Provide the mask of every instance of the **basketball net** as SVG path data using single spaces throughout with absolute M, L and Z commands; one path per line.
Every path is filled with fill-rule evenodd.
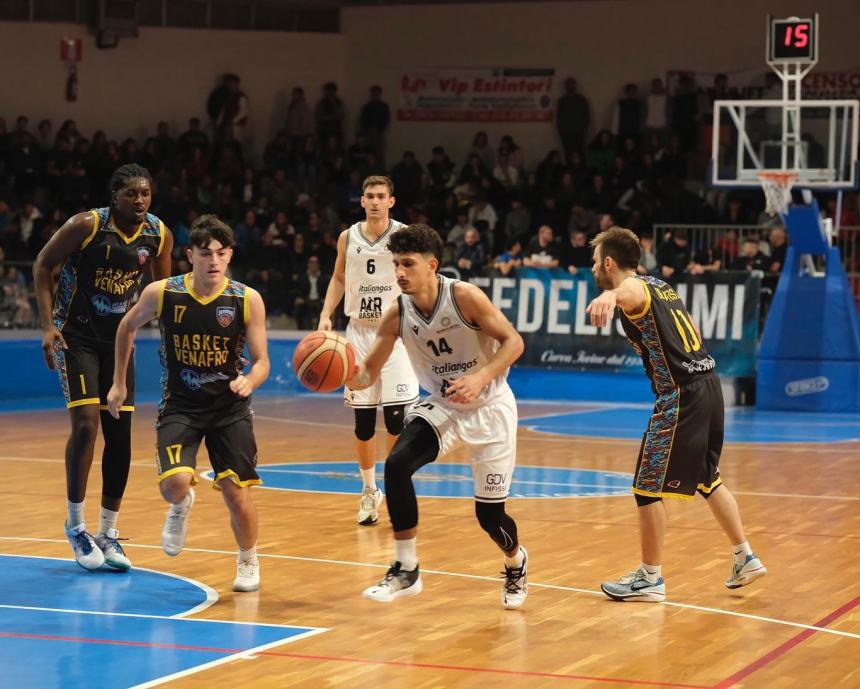
M 777 213 L 783 216 L 787 211 L 792 199 L 791 190 L 794 183 L 798 177 L 798 173 L 789 171 L 759 171 L 757 174 L 766 198 L 766 211 L 771 214 Z

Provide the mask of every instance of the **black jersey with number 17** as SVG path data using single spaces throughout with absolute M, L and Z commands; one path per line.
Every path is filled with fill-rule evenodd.
M 655 277 L 638 275 L 633 278 L 642 282 L 646 295 L 645 304 L 639 313 L 628 314 L 621 309 L 621 321 L 625 332 L 633 347 L 641 357 L 647 374 L 651 380 L 653 390 L 659 394 L 690 383 L 697 377 L 714 370 L 716 365 L 701 339 L 683 302 L 671 286 Z
M 161 334 L 162 387 L 163 393 L 159 411 L 167 410 L 190 413 L 229 412 L 240 410 L 249 406 L 249 398 L 239 398 L 228 386 L 242 371 L 247 362 L 243 356 L 249 305 L 246 285 L 225 278 L 223 287 L 213 295 L 203 298 L 194 292 L 191 273 L 172 277 L 164 281 L 157 311 Z

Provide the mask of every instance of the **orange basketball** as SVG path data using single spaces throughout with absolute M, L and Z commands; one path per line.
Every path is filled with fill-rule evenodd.
M 308 389 L 315 392 L 332 392 L 345 384 L 355 365 L 355 356 L 353 348 L 349 341 L 336 333 L 328 331 L 316 331 L 304 337 L 296 347 L 293 357 L 293 367 L 299 381 Z

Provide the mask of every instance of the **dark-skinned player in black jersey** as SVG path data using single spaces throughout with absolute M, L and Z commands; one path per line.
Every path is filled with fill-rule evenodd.
M 116 522 L 129 473 L 131 454 L 131 413 L 135 407 L 132 393 L 117 420 L 107 413 L 106 398 L 113 376 L 115 331 L 121 319 L 131 307 L 146 273 L 154 280 L 169 276 L 173 241 L 171 233 L 157 217 L 149 213 L 152 196 L 152 178 L 146 169 L 138 165 L 124 165 L 116 170 L 110 180 L 111 206 L 73 215 L 40 251 L 34 266 L 35 290 L 43 334 L 42 349 L 47 367 L 58 372 L 72 424 L 65 454 L 67 489 L 67 513 L 65 531 L 79 565 L 88 570 L 105 565 L 124 572 L 132 566 L 119 543 Z M 99 425 L 104 439 L 101 510 L 97 529 L 92 536 L 85 527 L 84 501 Z M 133 362 L 129 362 L 129 379 L 134 380 Z M 59 281 L 55 286 L 54 275 L 59 269 Z

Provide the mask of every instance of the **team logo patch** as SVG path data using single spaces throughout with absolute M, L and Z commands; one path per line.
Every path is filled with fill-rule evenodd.
M 219 325 L 226 328 L 232 323 L 235 317 L 235 307 L 218 307 L 216 311 L 216 317 Z
M 184 384 L 190 389 L 195 391 L 200 389 L 201 383 L 199 375 L 194 371 L 190 369 L 183 369 L 180 373 L 180 377 Z
M 356 248 L 357 253 L 360 254 L 361 252 L 361 248 L 362 247 L 358 246 Z
M 141 265 L 145 264 L 148 259 L 150 255 L 150 249 L 147 247 L 138 247 L 137 251 L 139 262 Z
M 419 331 L 419 327 L 416 325 L 412 325 L 412 329 L 414 333 L 415 334 L 417 335 Z
M 441 323 L 443 327 L 446 327 L 450 325 L 451 321 L 449 317 L 446 316 L 441 319 Z
M 680 481 L 678 480 L 674 480 L 667 483 L 668 486 L 672 488 L 676 488 L 680 487 Z

